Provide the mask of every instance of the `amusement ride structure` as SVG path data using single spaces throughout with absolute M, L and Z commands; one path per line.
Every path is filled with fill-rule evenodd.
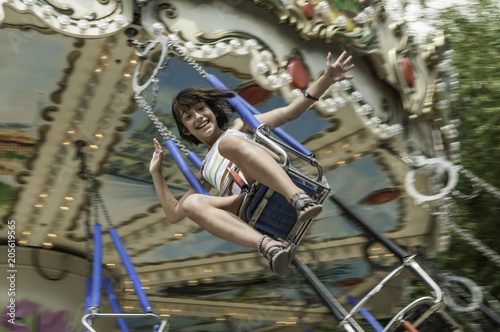
M 7 239 L 8 225 L 15 224 L 18 323 L 37 330 L 68 331 L 86 329 L 90 331 L 444 331 L 483 330 L 500 325 L 499 307 L 471 280 L 426 268 L 426 260 L 447 249 L 449 233 L 453 231 L 500 268 L 500 256 L 453 222 L 454 198 L 466 197 L 454 188 L 460 179 L 471 181 L 474 190 L 484 190 L 500 200 L 500 191 L 460 166 L 457 122 L 449 118 L 449 105 L 456 97 L 458 78 L 444 34 L 438 32 L 432 43 L 419 46 L 408 33 L 405 21 L 390 14 L 382 1 L 228 0 L 211 1 L 131 0 L 0 0 L 0 31 L 4 64 L 0 162 L 2 192 L 0 238 Z M 230 89 L 238 93 L 232 102 L 239 115 L 256 131 L 256 141 L 277 151 L 288 174 L 325 208 L 319 217 L 298 226 L 286 203 L 265 186 L 248 187 L 248 218 L 253 228 L 296 244 L 299 249 L 288 274 L 274 277 L 258 252 L 216 239 L 189 219 L 172 225 L 158 203 L 148 171 L 155 136 L 165 144 L 164 175 L 177 196 L 191 186 L 201 192 L 194 175 L 206 151 L 180 140 L 170 109 L 171 98 L 181 89 L 197 85 Z M 322 73 L 328 51 L 337 56 L 345 51 L 354 58 L 353 80 L 340 81 L 331 86 L 302 117 L 274 131 L 257 122 L 254 115 L 292 102 Z M 9 323 L 2 320 L 0 331 L 9 330 Z M 53 322 L 38 317 L 56 316 Z M 101 292 L 109 297 L 101 305 Z M 490 323 L 480 325 L 478 315 Z M 7 268 L 7 254 L 0 261 Z

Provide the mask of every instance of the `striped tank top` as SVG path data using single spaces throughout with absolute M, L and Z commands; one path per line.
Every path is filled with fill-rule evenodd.
M 223 157 L 218 150 L 218 146 L 221 138 L 225 135 L 235 135 L 253 140 L 253 134 L 246 134 L 236 130 L 229 129 L 223 133 L 215 143 L 207 154 L 200 170 L 202 176 L 206 181 L 220 192 L 227 177 L 230 176 L 228 168 L 229 168 L 234 164 L 228 159 Z M 241 190 L 234 180 L 229 187 L 229 189 L 225 196 L 229 196 L 241 193 Z M 242 173 L 238 169 L 238 174 L 245 182 L 246 180 Z

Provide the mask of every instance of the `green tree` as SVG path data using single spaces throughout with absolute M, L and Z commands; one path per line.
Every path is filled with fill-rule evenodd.
M 450 48 L 454 50 L 454 63 L 460 77 L 459 98 L 452 106 L 450 117 L 460 121 L 458 140 L 461 142 L 461 162 L 462 166 L 496 188 L 500 188 L 500 29 L 499 5 L 489 0 L 482 0 L 478 2 L 468 2 L 462 7 L 451 7 L 439 13 L 436 27 L 446 33 Z M 455 199 L 459 214 L 454 221 L 496 252 L 500 252 L 500 199 L 486 190 L 481 190 L 476 197 L 469 199 Z M 437 261 L 442 268 L 452 271 L 459 275 L 468 277 L 476 282 L 496 298 L 500 300 L 500 268 L 458 237 L 453 235 L 449 251 L 440 256 Z M 457 188 L 464 193 L 471 192 L 472 182 L 462 175 Z

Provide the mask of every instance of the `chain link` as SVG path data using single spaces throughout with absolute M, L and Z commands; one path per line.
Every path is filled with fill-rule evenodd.
M 469 232 L 455 224 L 451 219 L 453 215 L 451 211 L 458 211 L 458 207 L 449 199 L 449 202 L 443 206 L 444 212 L 430 212 L 434 215 L 437 216 L 445 228 L 450 230 L 459 236 L 464 241 L 475 249 L 481 254 L 499 267 L 500 267 L 500 255 L 495 251 L 477 239 L 472 236 Z
M 167 38 L 167 55 L 163 64 L 158 65 L 159 71 L 155 71 L 151 74 L 150 78 L 152 85 L 152 97 L 149 102 L 139 93 L 135 94 L 134 98 L 139 108 L 145 112 L 154 124 L 164 141 L 173 141 L 179 149 L 181 151 L 186 155 L 191 153 L 172 131 L 160 120 L 158 118 L 154 112 L 159 94 L 160 87 L 157 75 L 158 72 L 168 67 L 168 65 L 170 58 L 170 54 L 169 49 L 174 49 L 178 54 L 184 58 L 186 62 L 192 66 L 204 77 L 208 76 L 208 74 L 195 60 L 190 57 L 177 45 Z M 144 49 L 146 44 L 143 44 L 135 40 L 130 43 L 140 49 Z M 141 60 L 142 61 L 146 55 L 142 55 Z
M 199 74 L 205 78 L 210 75 L 205 71 L 202 66 L 198 63 L 191 57 L 181 48 L 175 43 L 169 39 L 168 38 L 167 45 L 170 47 L 174 49 L 177 53 L 179 55 L 183 58 L 185 62 L 192 66 Z
M 499 267 L 500 267 L 500 255 L 495 251 L 474 237 L 467 231 L 455 224 L 451 219 L 455 214 L 451 211 L 458 211 L 458 207 L 453 203 L 451 197 L 444 197 L 441 201 L 446 202 L 440 206 L 441 211 L 435 211 L 429 204 L 416 202 L 430 214 L 438 218 L 446 229 L 450 230 L 456 234 L 463 240 L 488 259 Z M 457 190 L 453 191 L 452 194 L 461 198 L 470 199 L 476 196 L 480 186 L 496 198 L 500 200 L 500 190 L 499 190 L 488 183 L 480 179 L 471 172 L 466 170 L 461 166 L 457 166 L 462 174 L 463 174 L 473 183 L 473 193 L 470 195 L 459 194 Z M 417 156 L 411 156 L 394 148 L 383 142 L 380 146 L 397 156 L 406 164 L 411 168 L 416 168 L 419 164 Z
M 460 171 L 463 175 L 469 179 L 472 183 L 477 185 L 481 187 L 486 191 L 496 198 L 500 200 L 500 190 L 490 184 L 479 178 L 469 171 L 461 167 Z

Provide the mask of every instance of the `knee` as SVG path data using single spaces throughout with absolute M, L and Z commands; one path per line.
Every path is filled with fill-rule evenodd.
M 219 151 L 222 156 L 229 159 L 236 158 L 242 155 L 247 151 L 245 147 L 247 145 L 244 138 L 234 135 L 226 135 L 221 138 L 219 145 Z
M 182 201 L 181 205 L 181 209 L 182 213 L 185 217 L 190 218 L 194 217 L 200 213 L 203 213 L 203 211 L 206 207 L 207 204 L 205 195 L 199 194 L 193 194 L 188 196 Z

